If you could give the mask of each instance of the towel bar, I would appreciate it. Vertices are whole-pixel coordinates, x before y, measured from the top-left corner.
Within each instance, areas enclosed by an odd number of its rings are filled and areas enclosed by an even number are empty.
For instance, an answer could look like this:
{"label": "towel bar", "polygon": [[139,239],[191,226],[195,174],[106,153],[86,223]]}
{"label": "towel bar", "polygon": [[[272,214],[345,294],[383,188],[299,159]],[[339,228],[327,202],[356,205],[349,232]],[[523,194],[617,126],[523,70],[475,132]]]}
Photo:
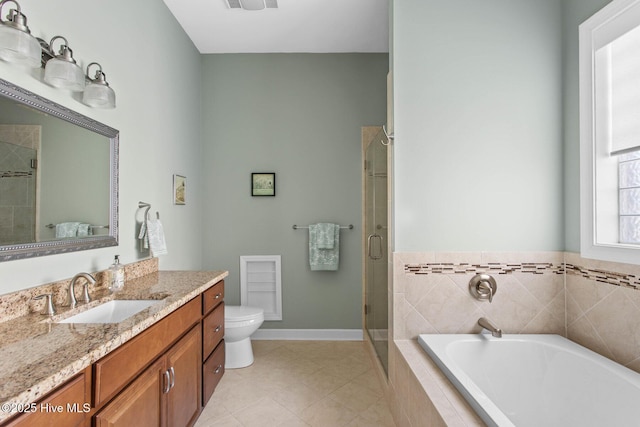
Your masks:
{"label": "towel bar", "polygon": [[[300,229],[307,229],[310,227],[308,226],[299,226],[294,224],[292,228],[295,230]],[[340,229],[352,229],[354,228],[353,224],[349,224],[348,226],[340,226]]]}
{"label": "towel bar", "polygon": [[[90,225],[90,228],[95,229],[104,229],[109,228],[109,225]],[[47,224],[45,227],[53,229],[57,226],[54,224]]]}

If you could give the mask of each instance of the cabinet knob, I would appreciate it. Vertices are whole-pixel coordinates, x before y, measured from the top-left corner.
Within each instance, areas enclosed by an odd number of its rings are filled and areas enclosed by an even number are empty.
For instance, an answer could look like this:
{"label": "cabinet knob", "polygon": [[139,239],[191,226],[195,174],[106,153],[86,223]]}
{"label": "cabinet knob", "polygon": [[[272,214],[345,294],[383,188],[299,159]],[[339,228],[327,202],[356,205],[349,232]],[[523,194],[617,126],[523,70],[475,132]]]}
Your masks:
{"label": "cabinet knob", "polygon": [[222,325],[217,325],[215,329],[214,328],[214,333],[216,333],[220,331],[222,327]]}
{"label": "cabinet knob", "polygon": [[218,365],[214,371],[214,374],[218,374],[221,370],[222,369],[222,365]]}
{"label": "cabinet knob", "polygon": [[214,297],[214,299],[220,299],[222,297],[222,293],[217,293]]}

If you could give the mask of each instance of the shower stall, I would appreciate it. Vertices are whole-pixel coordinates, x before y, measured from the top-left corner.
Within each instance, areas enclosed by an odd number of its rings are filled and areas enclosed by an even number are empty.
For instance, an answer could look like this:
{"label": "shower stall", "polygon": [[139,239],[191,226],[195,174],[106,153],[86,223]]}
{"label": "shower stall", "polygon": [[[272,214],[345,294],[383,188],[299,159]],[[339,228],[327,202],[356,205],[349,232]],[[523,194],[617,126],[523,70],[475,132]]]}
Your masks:
{"label": "shower stall", "polygon": [[14,125],[2,124],[0,128],[0,194],[0,245],[11,245],[38,242],[40,237],[38,209],[39,205],[39,181],[40,177],[37,171],[41,140],[41,125]]}
{"label": "shower stall", "polygon": [[364,168],[363,174],[364,188],[364,260],[364,320],[365,330],[386,373],[388,369],[388,252],[388,210],[387,145],[388,141],[381,127],[365,127],[363,132]]}

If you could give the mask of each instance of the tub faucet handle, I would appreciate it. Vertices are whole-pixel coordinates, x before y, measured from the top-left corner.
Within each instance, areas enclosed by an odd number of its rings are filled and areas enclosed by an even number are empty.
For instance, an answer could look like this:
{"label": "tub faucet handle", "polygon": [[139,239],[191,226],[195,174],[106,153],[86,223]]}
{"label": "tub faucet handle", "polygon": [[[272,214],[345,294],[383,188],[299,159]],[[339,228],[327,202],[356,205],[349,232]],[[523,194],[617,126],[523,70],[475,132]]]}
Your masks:
{"label": "tub faucet handle", "polygon": [[474,275],[469,283],[469,290],[472,296],[478,300],[487,300],[491,303],[495,294],[497,290],[497,284],[494,278],[487,274],[482,273]]}
{"label": "tub faucet handle", "polygon": [[487,295],[488,293],[488,299],[491,304],[493,297],[493,290],[492,288],[487,281],[482,281],[476,286],[478,286],[478,290],[481,295]]}

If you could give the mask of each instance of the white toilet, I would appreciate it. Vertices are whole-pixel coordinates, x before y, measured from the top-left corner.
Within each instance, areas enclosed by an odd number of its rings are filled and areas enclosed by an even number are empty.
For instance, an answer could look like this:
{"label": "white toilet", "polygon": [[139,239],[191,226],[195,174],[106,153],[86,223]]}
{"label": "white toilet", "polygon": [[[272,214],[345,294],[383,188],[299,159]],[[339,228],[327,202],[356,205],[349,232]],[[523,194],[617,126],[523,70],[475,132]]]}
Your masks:
{"label": "white toilet", "polygon": [[246,367],[252,364],[254,360],[250,337],[264,322],[264,312],[263,308],[247,306],[232,306],[226,305],[224,314],[225,322],[225,332],[224,336],[225,344],[225,369],[233,369]]}

